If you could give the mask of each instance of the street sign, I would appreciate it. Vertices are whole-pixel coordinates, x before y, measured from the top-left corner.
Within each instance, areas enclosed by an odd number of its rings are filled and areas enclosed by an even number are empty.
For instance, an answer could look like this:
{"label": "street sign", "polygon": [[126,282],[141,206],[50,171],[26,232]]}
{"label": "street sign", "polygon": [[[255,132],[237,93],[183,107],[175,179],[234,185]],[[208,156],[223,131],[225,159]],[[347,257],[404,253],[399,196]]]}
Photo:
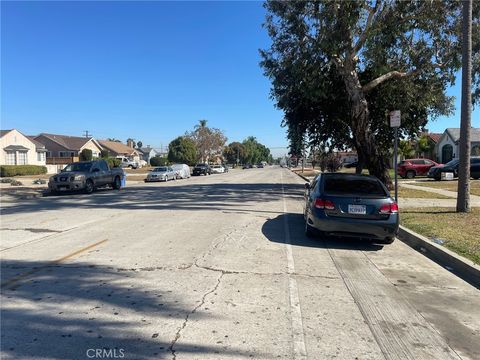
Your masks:
{"label": "street sign", "polygon": [[393,127],[400,127],[401,123],[401,114],[400,110],[390,111],[390,126]]}

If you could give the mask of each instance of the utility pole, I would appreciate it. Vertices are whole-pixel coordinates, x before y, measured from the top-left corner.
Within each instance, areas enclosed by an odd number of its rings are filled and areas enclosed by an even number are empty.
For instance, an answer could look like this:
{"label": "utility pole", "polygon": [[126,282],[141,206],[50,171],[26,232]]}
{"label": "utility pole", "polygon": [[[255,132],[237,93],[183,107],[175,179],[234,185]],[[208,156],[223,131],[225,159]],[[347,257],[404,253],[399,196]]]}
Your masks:
{"label": "utility pole", "polygon": [[84,131],[84,135],[86,138],[90,138],[91,136],[91,135],[88,130],[86,130]]}
{"label": "utility pole", "polygon": [[461,120],[460,135],[459,152],[460,160],[459,167],[457,203],[456,208],[457,212],[470,212],[470,153],[471,113],[472,109],[471,94],[472,49],[472,0],[463,0],[462,3],[462,84],[461,110]]}

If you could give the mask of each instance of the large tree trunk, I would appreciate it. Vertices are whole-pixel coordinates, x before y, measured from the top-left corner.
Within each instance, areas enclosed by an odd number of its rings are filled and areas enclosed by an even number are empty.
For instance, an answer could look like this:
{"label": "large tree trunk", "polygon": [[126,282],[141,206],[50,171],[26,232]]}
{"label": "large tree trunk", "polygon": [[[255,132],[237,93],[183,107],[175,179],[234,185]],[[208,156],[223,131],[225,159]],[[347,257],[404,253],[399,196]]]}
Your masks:
{"label": "large tree trunk", "polygon": [[462,3],[463,8],[462,31],[463,35],[462,42],[462,87],[461,110],[461,128],[459,150],[460,156],[457,203],[456,208],[457,212],[470,212],[470,133],[471,121],[471,96],[472,46],[472,0],[464,0]]}
{"label": "large tree trunk", "polygon": [[[392,182],[388,170],[388,165],[385,158],[376,144],[376,140],[370,126],[368,104],[357,74],[355,70],[355,63],[347,61],[346,62],[342,72],[343,78],[351,104],[352,128],[353,136],[359,159],[363,161],[370,174],[375,176],[381,180],[387,187],[392,188]],[[360,167],[357,167],[357,172],[360,171]]]}

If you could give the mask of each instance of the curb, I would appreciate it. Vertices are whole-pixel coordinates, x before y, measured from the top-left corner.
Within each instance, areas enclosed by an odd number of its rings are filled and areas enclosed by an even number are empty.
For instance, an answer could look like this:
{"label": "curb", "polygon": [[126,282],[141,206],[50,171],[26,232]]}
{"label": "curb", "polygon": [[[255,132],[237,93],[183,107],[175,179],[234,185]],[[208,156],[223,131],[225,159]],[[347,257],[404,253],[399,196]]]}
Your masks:
{"label": "curb", "polygon": [[454,274],[478,289],[480,289],[480,266],[442,246],[431,241],[427,238],[405,227],[400,225],[397,238],[412,248],[448,270]]}
{"label": "curb", "polygon": [[[480,289],[480,266],[446,248],[433,242],[429,239],[401,225],[400,224],[397,238],[412,248],[449,271],[478,289]],[[295,174],[309,183],[310,180],[298,173]]]}

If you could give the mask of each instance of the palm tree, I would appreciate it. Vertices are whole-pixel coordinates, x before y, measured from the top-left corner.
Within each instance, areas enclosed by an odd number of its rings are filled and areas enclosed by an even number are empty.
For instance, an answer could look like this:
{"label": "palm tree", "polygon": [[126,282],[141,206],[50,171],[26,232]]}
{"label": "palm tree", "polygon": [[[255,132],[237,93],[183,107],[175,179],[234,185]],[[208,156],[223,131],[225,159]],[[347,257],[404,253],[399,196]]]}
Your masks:
{"label": "palm tree", "polygon": [[460,136],[459,153],[460,157],[459,170],[457,203],[456,208],[457,212],[470,212],[470,206],[470,138],[471,116],[472,107],[471,98],[471,83],[472,61],[472,0],[462,0],[462,12],[463,16],[462,21],[462,87],[461,110],[461,121]]}

